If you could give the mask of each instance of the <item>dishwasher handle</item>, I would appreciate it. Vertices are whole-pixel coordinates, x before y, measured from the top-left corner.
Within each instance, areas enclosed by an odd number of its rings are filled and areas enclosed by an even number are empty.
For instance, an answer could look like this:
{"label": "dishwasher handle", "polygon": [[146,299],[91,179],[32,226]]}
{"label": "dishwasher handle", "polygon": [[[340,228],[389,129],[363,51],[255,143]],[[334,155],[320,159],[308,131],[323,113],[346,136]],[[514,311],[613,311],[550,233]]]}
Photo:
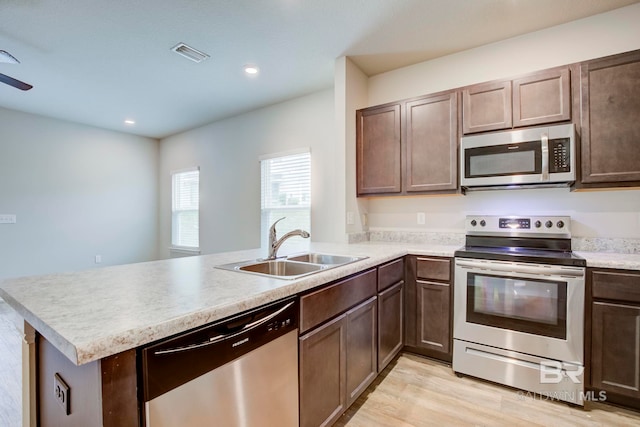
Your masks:
{"label": "dishwasher handle", "polygon": [[294,300],[278,310],[264,317],[244,325],[240,330],[215,336],[206,341],[183,346],[154,351],[154,355],[159,355],[172,354],[201,348],[220,343],[222,341],[233,338],[259,327],[265,324],[285,311],[295,304]]}

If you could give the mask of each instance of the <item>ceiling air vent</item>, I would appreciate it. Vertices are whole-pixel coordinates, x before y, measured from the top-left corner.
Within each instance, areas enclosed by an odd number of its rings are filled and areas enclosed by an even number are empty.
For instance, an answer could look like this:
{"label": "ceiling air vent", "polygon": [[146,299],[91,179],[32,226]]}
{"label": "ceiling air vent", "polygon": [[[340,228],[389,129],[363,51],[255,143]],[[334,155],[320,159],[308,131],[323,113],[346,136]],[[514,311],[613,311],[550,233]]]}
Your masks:
{"label": "ceiling air vent", "polygon": [[173,51],[188,59],[189,59],[197,63],[199,63],[209,58],[210,56],[200,51],[189,46],[184,43],[179,43],[171,49]]}

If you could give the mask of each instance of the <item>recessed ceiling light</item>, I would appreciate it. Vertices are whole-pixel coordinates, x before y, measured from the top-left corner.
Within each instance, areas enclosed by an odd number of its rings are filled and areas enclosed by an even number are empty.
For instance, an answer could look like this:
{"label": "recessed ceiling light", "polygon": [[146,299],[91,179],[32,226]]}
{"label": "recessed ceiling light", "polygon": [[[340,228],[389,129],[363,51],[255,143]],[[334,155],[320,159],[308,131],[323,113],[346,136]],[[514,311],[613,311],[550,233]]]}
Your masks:
{"label": "recessed ceiling light", "polygon": [[245,65],[244,70],[246,74],[251,75],[256,75],[259,73],[259,69],[257,66],[253,65]]}
{"label": "recessed ceiling light", "polygon": [[127,125],[134,125],[136,122],[135,121],[130,119],[127,119],[123,122]]}

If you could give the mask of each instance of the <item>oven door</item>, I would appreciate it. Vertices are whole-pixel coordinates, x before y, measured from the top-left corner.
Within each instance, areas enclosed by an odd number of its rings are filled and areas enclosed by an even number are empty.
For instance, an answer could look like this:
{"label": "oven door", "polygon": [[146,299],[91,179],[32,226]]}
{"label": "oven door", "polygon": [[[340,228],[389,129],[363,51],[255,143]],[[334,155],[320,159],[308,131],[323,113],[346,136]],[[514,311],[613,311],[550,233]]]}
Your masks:
{"label": "oven door", "polygon": [[460,258],[456,258],[454,313],[454,338],[500,348],[572,363],[583,363],[584,278],[585,268]]}

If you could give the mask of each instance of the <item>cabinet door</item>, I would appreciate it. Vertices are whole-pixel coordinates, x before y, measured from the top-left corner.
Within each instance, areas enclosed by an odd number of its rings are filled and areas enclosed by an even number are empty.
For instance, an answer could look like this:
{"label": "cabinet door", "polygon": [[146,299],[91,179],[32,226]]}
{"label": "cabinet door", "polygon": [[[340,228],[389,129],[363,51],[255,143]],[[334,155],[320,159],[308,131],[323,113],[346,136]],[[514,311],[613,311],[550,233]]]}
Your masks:
{"label": "cabinet door", "polygon": [[400,104],[395,104],[390,106],[378,107],[358,111],[356,116],[357,124],[356,158],[357,164],[357,194],[361,195],[381,193],[397,193],[401,191],[401,127]]}
{"label": "cabinet door", "polygon": [[561,68],[542,71],[531,74],[513,81],[513,127],[519,127],[571,120],[571,93],[569,68]]}
{"label": "cabinet door", "polygon": [[378,372],[381,372],[398,353],[403,348],[403,303],[404,305],[403,290],[404,282],[401,281],[382,292],[378,296]]}
{"label": "cabinet door", "polygon": [[597,388],[633,398],[640,399],[640,307],[601,302],[594,302],[592,309],[591,377],[592,385]]}
{"label": "cabinet door", "polygon": [[512,92],[511,81],[500,81],[498,82],[491,82],[474,85],[463,90],[463,133],[466,134],[494,130],[507,129],[512,127]]}
{"label": "cabinet door", "polygon": [[635,181],[640,182],[640,98],[640,50],[600,60],[589,61],[581,65],[582,132],[581,141],[581,183],[610,183],[612,187],[617,183],[625,183],[629,185]]}
{"label": "cabinet door", "polygon": [[451,309],[450,304],[451,299],[450,295],[451,287],[448,283],[443,283],[429,282],[418,280],[416,284],[417,314],[417,347],[424,348],[448,356],[451,354],[451,339],[450,316]]}
{"label": "cabinet door", "polygon": [[350,406],[375,378],[377,374],[377,358],[376,333],[377,319],[376,315],[377,297],[375,296],[346,313],[347,329],[346,356],[346,392],[347,402],[346,407]]}
{"label": "cabinet door", "polygon": [[405,183],[407,192],[453,190],[457,189],[457,99],[455,91],[447,94],[423,98],[406,104],[406,168]]}
{"label": "cabinet door", "polygon": [[346,373],[346,315],[342,315],[300,338],[300,426],[307,427],[329,426],[333,424],[346,408],[346,391],[345,387]]}

